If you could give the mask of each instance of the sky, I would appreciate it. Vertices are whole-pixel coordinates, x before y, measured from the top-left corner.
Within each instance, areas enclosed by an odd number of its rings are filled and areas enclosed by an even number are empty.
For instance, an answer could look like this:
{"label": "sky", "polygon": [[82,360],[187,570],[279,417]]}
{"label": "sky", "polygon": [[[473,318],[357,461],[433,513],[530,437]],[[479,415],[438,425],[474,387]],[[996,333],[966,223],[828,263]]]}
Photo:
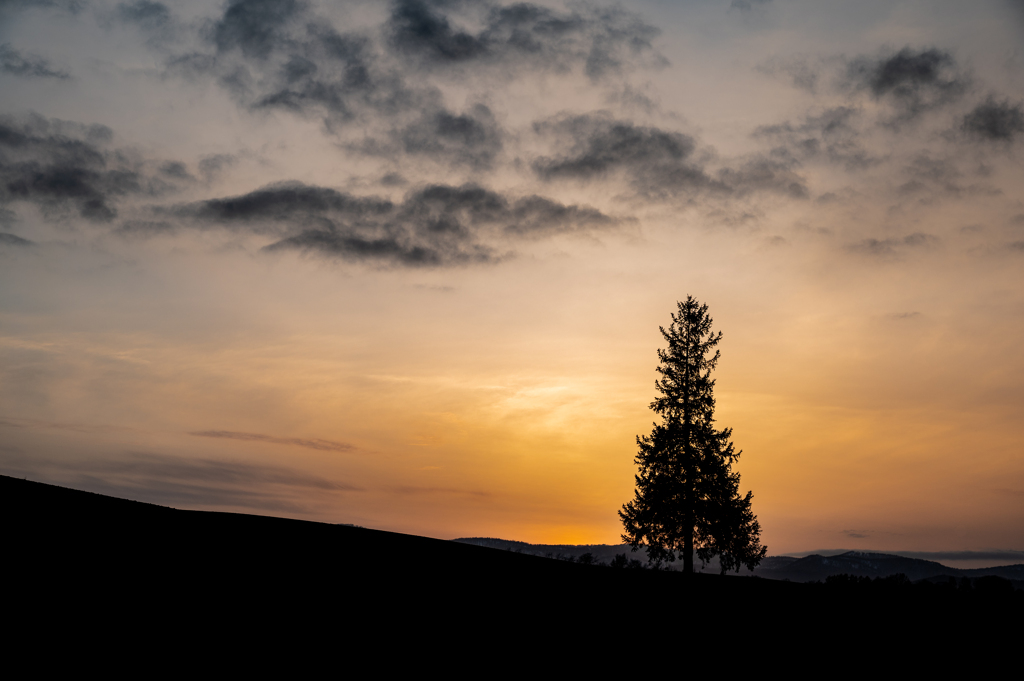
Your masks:
{"label": "sky", "polygon": [[307,1],[1,0],[0,10],[0,473],[181,508],[286,516],[447,538],[486,536],[540,543],[618,543],[618,509],[633,496],[637,436],[651,432],[660,329],[688,294],[705,304],[723,338],[716,376],[717,424],[732,428],[740,473],[771,555],[830,548],[924,552],[1024,550],[1024,6],[1023,2],[732,0],[506,3],[495,0]]}

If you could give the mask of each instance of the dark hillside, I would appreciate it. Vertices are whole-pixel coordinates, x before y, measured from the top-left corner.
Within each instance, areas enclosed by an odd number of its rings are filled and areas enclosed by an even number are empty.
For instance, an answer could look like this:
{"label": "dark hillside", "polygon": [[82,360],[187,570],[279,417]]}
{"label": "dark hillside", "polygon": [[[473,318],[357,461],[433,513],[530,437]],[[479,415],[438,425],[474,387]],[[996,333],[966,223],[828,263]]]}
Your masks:
{"label": "dark hillside", "polygon": [[903,618],[951,617],[951,607],[1020,610],[1020,599],[974,600],[940,585],[929,590],[888,588],[877,593],[861,584],[843,584],[841,588],[744,577],[726,577],[591,566],[473,545],[348,526],[230,513],[183,511],[0,476],[0,509],[2,513],[7,616],[37,627],[69,627],[80,633],[113,626],[120,636],[156,636],[160,632],[255,632],[271,630],[322,641],[324,636],[361,639],[389,631],[389,635],[477,638],[515,630],[519,636],[566,630],[612,635],[619,623],[641,620],[650,637],[666,636],[684,626],[708,633],[743,623],[753,631],[769,622],[800,622],[834,611],[869,613],[879,628],[891,626],[878,613],[898,610]]}

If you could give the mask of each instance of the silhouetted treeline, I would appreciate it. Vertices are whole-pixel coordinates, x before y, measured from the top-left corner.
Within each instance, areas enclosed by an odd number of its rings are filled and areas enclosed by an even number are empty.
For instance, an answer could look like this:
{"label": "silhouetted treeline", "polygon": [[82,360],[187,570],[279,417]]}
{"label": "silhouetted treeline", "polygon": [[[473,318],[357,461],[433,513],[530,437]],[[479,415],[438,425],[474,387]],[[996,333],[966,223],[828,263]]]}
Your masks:
{"label": "silhouetted treeline", "polygon": [[1017,588],[1012,581],[998,576],[964,577],[957,579],[951,576],[941,576],[914,581],[901,573],[893,575],[874,578],[844,574],[829,576],[822,582],[812,582],[807,585],[830,592],[852,595],[892,596],[904,596],[911,595],[916,597],[977,602],[992,602],[1007,601],[1024,607],[1024,590]]}

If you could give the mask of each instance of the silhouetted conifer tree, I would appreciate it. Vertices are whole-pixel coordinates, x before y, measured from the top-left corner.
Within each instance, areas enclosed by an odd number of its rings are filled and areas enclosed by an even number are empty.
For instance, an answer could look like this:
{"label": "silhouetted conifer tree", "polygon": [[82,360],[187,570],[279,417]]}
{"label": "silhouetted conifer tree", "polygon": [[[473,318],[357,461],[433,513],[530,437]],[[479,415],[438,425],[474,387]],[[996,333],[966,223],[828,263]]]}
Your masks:
{"label": "silhouetted conifer tree", "polygon": [[723,572],[745,565],[752,570],[768,552],[760,543],[760,525],[751,510],[752,492],[739,496],[739,475],[730,468],[740,455],[730,441],[732,430],[714,428],[714,380],[710,378],[720,356],[717,346],[723,334],[713,332],[706,307],[689,296],[681,302],[668,330],[659,328],[669,347],[658,350],[660,379],[655,382],[660,395],[649,407],[663,419],[655,425],[650,436],[637,436],[638,451],[635,498],[618,511],[624,526],[623,540],[635,549],[645,546],[650,562],[673,561],[681,553],[685,573],[692,573],[694,551],[703,563],[719,555]]}

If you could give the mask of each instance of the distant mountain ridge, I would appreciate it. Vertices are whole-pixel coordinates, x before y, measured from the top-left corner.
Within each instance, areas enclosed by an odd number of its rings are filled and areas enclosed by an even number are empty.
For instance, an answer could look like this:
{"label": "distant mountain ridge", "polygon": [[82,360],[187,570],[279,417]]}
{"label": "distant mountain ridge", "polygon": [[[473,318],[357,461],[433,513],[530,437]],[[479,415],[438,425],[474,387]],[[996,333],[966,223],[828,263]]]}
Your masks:
{"label": "distant mountain ridge", "polygon": [[820,580],[835,574],[846,574],[865,577],[884,577],[901,573],[914,581],[944,576],[974,578],[993,575],[1014,581],[1016,588],[1024,588],[1024,564],[969,569],[953,568],[934,561],[905,557],[891,554],[855,551],[851,551],[834,556],[824,556],[817,554],[799,558],[781,556],[773,558],[755,570],[754,574],[767,578],[806,582]]}
{"label": "distant mountain ridge", "polygon": [[[914,581],[941,577],[972,578],[992,575],[1011,580],[1016,588],[1024,589],[1024,564],[967,569],[949,567],[934,561],[877,552],[849,551],[841,554],[828,556],[816,554],[803,557],[783,556],[769,556],[752,572],[744,569],[740,574],[779,580],[802,582],[821,581],[832,575],[845,574],[861,577],[886,577],[901,573]],[[533,544],[518,541],[477,537],[455,539],[456,542],[507,550],[533,555],[574,560],[587,553],[591,554],[597,562],[609,564],[618,553],[647,562],[643,550],[633,554],[630,545],[555,545]],[[720,569],[717,559],[702,567],[704,572],[717,573]]]}

